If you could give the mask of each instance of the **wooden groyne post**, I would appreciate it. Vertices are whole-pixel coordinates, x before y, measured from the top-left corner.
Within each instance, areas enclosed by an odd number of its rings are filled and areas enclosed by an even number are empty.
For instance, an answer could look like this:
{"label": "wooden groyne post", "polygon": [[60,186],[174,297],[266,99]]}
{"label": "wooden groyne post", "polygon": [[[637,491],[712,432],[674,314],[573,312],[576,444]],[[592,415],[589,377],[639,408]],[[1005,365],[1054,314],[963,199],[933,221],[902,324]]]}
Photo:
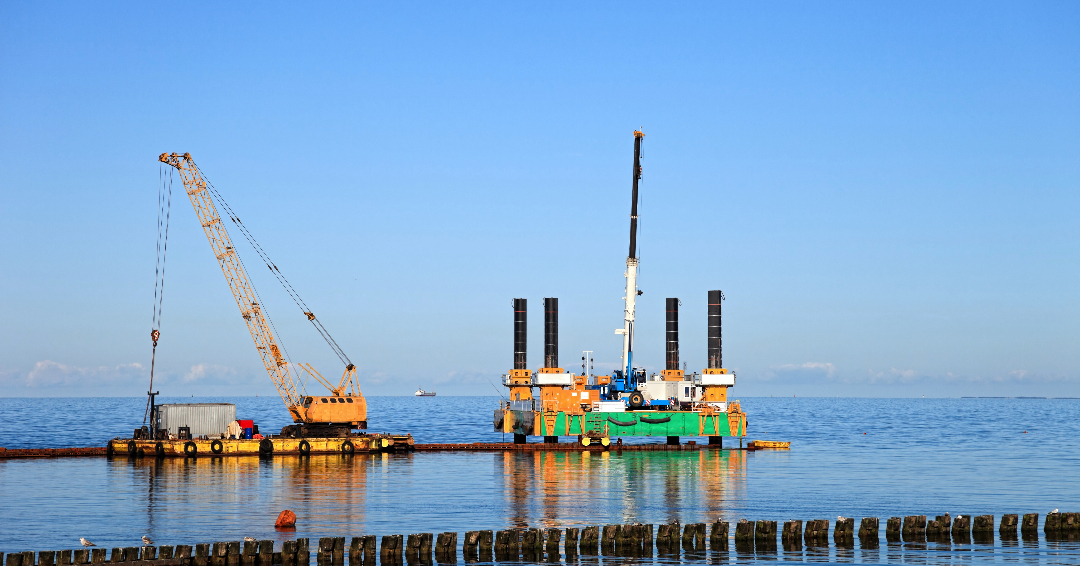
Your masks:
{"label": "wooden groyne post", "polygon": [[1038,539],[1038,513],[1023,514],[1021,529],[1021,535],[1026,539]]}
{"label": "wooden groyne post", "polygon": [[876,546],[879,544],[879,534],[880,520],[876,517],[866,517],[861,519],[858,533],[861,544],[865,546],[871,545]]}
{"label": "wooden groyne post", "polygon": [[715,551],[728,550],[729,532],[729,523],[718,520],[711,525],[710,540],[710,548]]}
{"label": "wooden groyne post", "polygon": [[681,525],[677,522],[672,523],[658,525],[656,533],[655,545],[657,553],[666,554],[679,554],[680,534]]}
{"label": "wooden groyne post", "polygon": [[786,551],[792,551],[801,550],[803,543],[803,520],[787,520],[783,525],[781,533],[781,540],[783,547]]}
{"label": "wooden groyne post", "polygon": [[960,514],[952,522],[952,539],[959,543],[966,543],[970,541],[971,535],[971,516]]}
{"label": "wooden groyne post", "polygon": [[842,518],[837,520],[834,527],[833,536],[834,544],[838,547],[850,547],[854,545],[854,518]]}
{"label": "wooden groyne post", "polygon": [[829,522],[827,519],[819,519],[806,521],[804,535],[804,542],[806,546],[828,546]]}
{"label": "wooden groyne post", "polygon": [[[652,556],[653,544],[660,553],[678,556],[681,548],[691,561],[706,551],[706,534],[710,550],[727,553],[731,532],[729,523],[719,520],[711,524],[693,523],[682,526],[677,522],[657,526],[654,540],[653,525],[639,523],[578,528],[540,528],[475,531],[465,532],[461,553],[466,562],[518,562],[524,553],[526,561],[560,562],[560,547],[567,557],[597,555],[601,546],[605,555],[636,557]],[[280,552],[275,552],[272,540],[224,541],[186,545],[103,548],[0,553],[0,566],[77,566],[88,565],[129,566],[308,566],[311,562],[308,538],[284,541]],[[316,561],[319,566],[344,566],[347,555],[349,566],[403,566],[403,562],[422,565],[432,564],[432,559],[441,564],[457,563],[458,532],[442,532],[437,535],[426,533],[383,535],[379,546],[376,535],[351,537],[347,550],[345,537],[325,537],[318,539]],[[905,541],[921,542],[923,536],[942,542],[993,544],[995,529],[995,516],[941,515],[928,522],[923,514],[891,518],[886,523],[886,537],[890,543]],[[737,553],[776,552],[777,521],[751,521],[744,519],[737,523],[733,532]],[[786,521],[780,534],[785,550],[829,545],[829,520]],[[1039,514],[1003,514],[996,528],[1002,540],[1015,540],[1018,530],[1027,539],[1038,536]],[[1042,526],[1048,540],[1072,540],[1080,535],[1080,513],[1052,513],[1047,515]],[[839,518],[831,534],[837,549],[853,546],[855,519]],[[861,520],[858,533],[863,546],[872,548],[878,544],[879,518],[869,516]]]}
{"label": "wooden groyne post", "polygon": [[1019,515],[1015,514],[1003,514],[999,526],[999,535],[1002,540],[1016,540],[1018,536]]}
{"label": "wooden groyne post", "polygon": [[[403,547],[403,537],[400,533],[395,535],[383,535],[380,548],[380,558],[379,563],[384,566],[398,565],[402,563]],[[299,566],[306,566],[306,564],[298,563]]]}
{"label": "wooden groyne post", "polygon": [[904,542],[920,542],[925,540],[926,524],[926,515],[914,515],[904,517],[902,529],[902,537]]}
{"label": "wooden groyne post", "polygon": [[578,555],[578,544],[580,536],[580,529],[578,528],[569,527],[565,529],[565,542],[564,547],[566,556],[570,557]]}
{"label": "wooden groyne post", "polygon": [[749,521],[745,519],[741,519],[736,525],[734,537],[736,552],[747,553],[753,552],[755,528],[755,523]]}
{"label": "wooden groyne post", "polygon": [[584,556],[595,556],[599,554],[600,527],[595,525],[586,527],[581,531],[580,546],[580,554]]}
{"label": "wooden groyne post", "polygon": [[925,534],[927,540],[931,541],[948,542],[951,528],[951,516],[949,514],[936,516],[934,520],[928,520],[926,525]]}
{"label": "wooden groyne post", "polygon": [[989,540],[992,541],[994,536],[994,515],[981,515],[973,518],[971,535],[973,539],[982,542]]}
{"label": "wooden groyne post", "polygon": [[900,542],[901,536],[902,518],[898,517],[890,517],[886,523],[886,538],[887,542]]}

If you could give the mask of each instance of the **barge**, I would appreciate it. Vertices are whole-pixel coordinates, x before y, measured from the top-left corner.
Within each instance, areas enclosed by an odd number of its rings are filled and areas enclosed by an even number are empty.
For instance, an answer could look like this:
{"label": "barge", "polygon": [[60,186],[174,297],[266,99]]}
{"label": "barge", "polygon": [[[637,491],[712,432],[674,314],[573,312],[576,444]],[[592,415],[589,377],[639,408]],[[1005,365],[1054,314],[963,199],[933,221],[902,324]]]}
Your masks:
{"label": "barge", "polygon": [[113,439],[106,446],[106,456],[159,457],[246,456],[256,455],[267,457],[275,455],[343,454],[384,452],[412,450],[414,443],[411,434],[401,435],[379,434],[360,434],[348,437],[326,438],[293,438],[273,437],[258,439],[164,439],[160,440],[142,439]]}
{"label": "barge", "polygon": [[[645,379],[619,383],[609,375],[575,375],[558,366],[558,304],[555,298],[545,298],[545,366],[535,372],[524,368],[526,349],[527,300],[514,298],[515,368],[503,376],[503,383],[509,390],[509,398],[500,401],[493,418],[494,431],[513,434],[515,443],[526,443],[529,436],[542,436],[547,443],[557,443],[562,436],[577,436],[581,445],[599,444],[607,447],[614,438],[626,436],[666,437],[668,444],[678,444],[681,437],[709,437],[709,444],[722,445],[722,437],[745,438],[747,431],[747,417],[738,401],[728,402],[728,388],[735,385],[735,374],[724,368],[707,368],[700,374],[685,376],[683,370],[669,369],[645,378],[644,371],[633,371]],[[709,358],[719,365],[720,332],[719,291],[709,291]],[[668,321],[669,368],[678,365],[678,310],[669,300]]]}
{"label": "barge", "polygon": [[626,261],[623,327],[614,331],[622,340],[621,365],[610,375],[591,376],[591,358],[583,357],[582,375],[576,375],[558,366],[558,298],[544,298],[544,366],[535,372],[527,368],[527,299],[513,298],[514,322],[514,367],[502,378],[510,397],[500,402],[493,419],[495,432],[513,433],[515,443],[526,443],[529,436],[543,436],[546,443],[557,443],[560,436],[577,436],[581,444],[609,445],[613,436],[665,436],[668,444],[678,444],[682,436],[708,436],[710,444],[721,444],[724,436],[743,438],[746,434],[746,418],[738,401],[728,403],[728,388],[735,386],[735,374],[722,365],[721,306],[724,295],[720,290],[708,291],[708,365],[702,372],[688,375],[680,368],[678,328],[679,298],[666,298],[666,365],[664,371],[650,376],[644,367],[635,367],[633,352],[637,299],[642,293],[637,286],[638,261],[637,252],[638,203],[643,133],[635,130],[629,241],[629,251]]}
{"label": "barge", "polygon": [[[157,457],[214,455],[345,453],[409,449],[413,443],[412,435],[367,434],[367,404],[356,380],[356,366],[258,243],[217,189],[208,181],[189,153],[162,153],[157,159],[168,167],[168,182],[162,174],[158,198],[158,250],[154,298],[154,316],[151,334],[150,388],[144,423],[129,439],[113,439],[106,447],[106,454],[153,455]],[[234,404],[157,404],[153,383],[163,300],[165,255],[172,198],[172,180],[174,173],[179,176],[267,372],[283,401],[293,423],[282,428],[280,434],[262,436],[253,420],[237,420]],[[345,366],[342,378],[336,382],[318,372],[311,364],[291,362],[279,339],[222,219],[219,208],[224,211],[300,310]],[[307,395],[304,376],[311,377],[329,391],[320,395]]]}

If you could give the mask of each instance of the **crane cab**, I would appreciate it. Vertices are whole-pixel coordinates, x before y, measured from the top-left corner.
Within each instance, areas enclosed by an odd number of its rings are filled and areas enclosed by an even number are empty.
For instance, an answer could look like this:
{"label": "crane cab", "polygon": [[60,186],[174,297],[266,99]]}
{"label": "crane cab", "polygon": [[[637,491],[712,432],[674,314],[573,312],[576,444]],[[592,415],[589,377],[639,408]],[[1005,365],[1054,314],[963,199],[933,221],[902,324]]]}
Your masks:
{"label": "crane cab", "polygon": [[361,395],[331,395],[307,396],[303,399],[303,423],[324,423],[347,424],[355,428],[366,429],[366,399]]}

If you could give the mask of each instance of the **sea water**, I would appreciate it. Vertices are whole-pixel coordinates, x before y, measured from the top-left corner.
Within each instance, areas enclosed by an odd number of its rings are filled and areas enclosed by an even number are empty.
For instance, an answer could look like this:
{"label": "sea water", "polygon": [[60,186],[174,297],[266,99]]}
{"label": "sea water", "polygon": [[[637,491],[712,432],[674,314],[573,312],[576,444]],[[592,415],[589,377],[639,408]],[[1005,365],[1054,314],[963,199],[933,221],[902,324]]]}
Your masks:
{"label": "sea water", "polygon": [[[1080,564],[1080,543],[1038,540],[984,544],[885,544],[884,519],[908,515],[991,515],[1040,513],[1040,521],[1051,509],[1080,512],[1080,399],[927,399],[749,398],[741,402],[749,417],[749,439],[792,441],[791,450],[643,452],[459,452],[260,458],[139,459],[69,458],[0,461],[0,552],[72,548],[83,536],[104,547],[137,546],[144,533],[158,544],[191,544],[253,537],[281,541],[302,537],[375,535],[531,527],[579,527],[598,524],[773,520],[881,517],[880,548],[806,550],[743,556],[735,552],[688,557],[632,559],[636,562],[759,561],[878,563],[993,563]],[[0,445],[9,448],[99,446],[142,425],[145,398],[56,398],[52,399],[0,399]],[[370,397],[369,431],[411,432],[419,443],[501,441],[490,425],[498,397]],[[159,402],[236,402],[238,418],[253,418],[265,434],[288,424],[280,398],[161,398]],[[298,516],[297,531],[275,532],[272,523],[282,509],[292,509]],[[625,563],[627,559],[601,558],[602,563]],[[737,447],[738,441],[725,438],[725,447]],[[633,439],[632,442],[665,442],[661,439]]]}

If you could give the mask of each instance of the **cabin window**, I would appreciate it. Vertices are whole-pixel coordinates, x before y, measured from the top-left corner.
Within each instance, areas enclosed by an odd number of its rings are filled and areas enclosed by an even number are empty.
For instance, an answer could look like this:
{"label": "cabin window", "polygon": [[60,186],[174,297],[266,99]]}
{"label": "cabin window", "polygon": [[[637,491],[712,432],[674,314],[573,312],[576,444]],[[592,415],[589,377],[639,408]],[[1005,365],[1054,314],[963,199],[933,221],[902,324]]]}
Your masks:
{"label": "cabin window", "polygon": [[327,403],[328,402],[326,398],[322,398],[322,401],[323,403]]}
{"label": "cabin window", "polygon": [[313,400],[313,398],[311,397],[306,397],[304,404],[305,407],[310,406]]}
{"label": "cabin window", "polygon": [[333,403],[339,402],[337,400],[337,399],[332,397],[331,399],[330,397],[330,402]]}
{"label": "cabin window", "polygon": [[352,398],[348,398],[346,399],[348,403],[353,403],[353,399]]}
{"label": "cabin window", "polygon": [[685,390],[685,395],[686,397],[690,397],[691,396],[689,387],[686,387]]}

